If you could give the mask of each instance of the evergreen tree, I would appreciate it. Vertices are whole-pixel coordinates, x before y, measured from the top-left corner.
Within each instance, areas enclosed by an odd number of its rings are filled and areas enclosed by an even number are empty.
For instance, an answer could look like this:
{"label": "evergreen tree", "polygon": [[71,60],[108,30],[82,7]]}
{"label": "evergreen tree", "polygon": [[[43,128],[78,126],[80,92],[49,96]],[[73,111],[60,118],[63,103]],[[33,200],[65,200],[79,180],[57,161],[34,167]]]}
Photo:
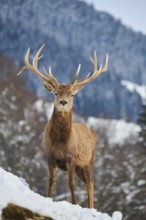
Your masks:
{"label": "evergreen tree", "polygon": [[139,142],[143,144],[143,146],[146,146],[146,101],[143,101],[142,105],[141,106],[141,111],[139,115],[138,122],[138,123],[141,127],[141,130],[139,134],[140,139],[139,137]]}

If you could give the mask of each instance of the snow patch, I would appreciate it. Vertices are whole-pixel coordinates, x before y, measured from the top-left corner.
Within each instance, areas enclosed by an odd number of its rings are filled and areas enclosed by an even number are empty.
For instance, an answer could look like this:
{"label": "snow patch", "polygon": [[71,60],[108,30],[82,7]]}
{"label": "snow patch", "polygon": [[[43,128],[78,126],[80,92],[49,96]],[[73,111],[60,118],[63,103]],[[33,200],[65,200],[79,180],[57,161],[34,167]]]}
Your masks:
{"label": "snow patch", "polygon": [[146,180],[142,179],[140,180],[138,180],[137,184],[138,186],[142,186],[146,184]]}
{"label": "snow patch", "polygon": [[140,96],[142,100],[146,100],[146,86],[142,85],[139,85],[126,80],[122,80],[121,83],[121,85],[125,86],[126,89],[131,92],[137,92],[139,96]]}
{"label": "snow patch", "polygon": [[132,123],[128,123],[123,120],[116,120],[102,119],[91,117],[89,117],[87,121],[88,126],[92,128],[97,131],[105,129],[104,130],[106,133],[110,145],[114,145],[119,144],[117,145],[122,145],[130,140],[131,140],[134,142],[138,138],[138,134],[141,130],[141,127],[136,124]]}
{"label": "snow patch", "polygon": [[54,103],[43,102],[43,100],[38,100],[34,103],[36,104],[34,105],[36,110],[40,113],[46,112],[45,113],[46,115],[49,120],[51,116],[54,108]]}
{"label": "snow patch", "polygon": [[1,168],[0,169],[0,216],[2,213],[2,209],[8,205],[10,203],[12,203],[25,208],[29,209],[42,215],[47,217],[51,217],[56,220],[69,220],[67,219],[74,220],[120,220],[122,219],[122,215],[121,213],[117,211],[113,213],[112,217],[105,213],[98,212],[94,209],[83,208],[78,205],[73,205],[65,201],[59,202],[53,202],[51,198],[46,198],[30,190],[28,186],[25,181],[11,173],[7,172]]}

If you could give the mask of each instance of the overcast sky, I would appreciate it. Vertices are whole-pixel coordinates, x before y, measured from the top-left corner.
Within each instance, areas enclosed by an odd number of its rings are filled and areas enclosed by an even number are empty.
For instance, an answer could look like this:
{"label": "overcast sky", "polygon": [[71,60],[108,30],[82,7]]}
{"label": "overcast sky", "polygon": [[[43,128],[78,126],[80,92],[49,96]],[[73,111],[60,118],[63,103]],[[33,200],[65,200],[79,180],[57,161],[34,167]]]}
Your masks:
{"label": "overcast sky", "polygon": [[140,31],[146,34],[146,0],[82,0],[89,3],[93,3],[96,9],[97,8],[99,10],[105,11],[111,14],[116,18],[120,19],[122,22],[124,24],[130,27],[136,31]]}

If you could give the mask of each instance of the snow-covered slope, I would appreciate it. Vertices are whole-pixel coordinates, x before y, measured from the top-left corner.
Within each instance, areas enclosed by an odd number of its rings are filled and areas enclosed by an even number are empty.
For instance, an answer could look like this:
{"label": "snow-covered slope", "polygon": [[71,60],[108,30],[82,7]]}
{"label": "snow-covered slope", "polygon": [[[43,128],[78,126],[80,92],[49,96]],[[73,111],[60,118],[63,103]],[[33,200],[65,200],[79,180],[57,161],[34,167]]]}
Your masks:
{"label": "snow-covered slope", "polygon": [[12,203],[31,210],[45,216],[51,217],[56,220],[90,220],[96,219],[97,220],[121,220],[123,215],[119,212],[114,212],[112,216],[113,217],[111,217],[105,213],[101,213],[96,211],[95,209],[91,209],[83,208],[78,205],[73,205],[65,201],[59,202],[53,202],[52,199],[43,197],[38,194],[37,194],[30,190],[26,182],[22,179],[0,168],[0,213],[2,213],[2,209],[8,205],[10,203]]}
{"label": "snow-covered slope", "polygon": [[109,144],[112,145],[121,145],[121,146],[128,142],[128,143],[132,143],[137,141],[139,132],[141,131],[141,127],[138,125],[134,123],[128,123],[123,120],[117,120],[103,119],[91,117],[89,117],[87,121],[88,126],[92,128],[97,131],[97,133],[104,130],[104,132],[106,135],[108,139]]}

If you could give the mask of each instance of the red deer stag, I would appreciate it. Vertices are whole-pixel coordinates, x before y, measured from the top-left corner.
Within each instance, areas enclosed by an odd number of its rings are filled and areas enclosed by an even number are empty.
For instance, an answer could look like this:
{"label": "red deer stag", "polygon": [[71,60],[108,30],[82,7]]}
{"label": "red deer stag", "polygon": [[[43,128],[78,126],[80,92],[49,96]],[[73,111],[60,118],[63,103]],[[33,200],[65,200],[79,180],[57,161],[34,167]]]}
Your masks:
{"label": "red deer stag", "polygon": [[94,59],[90,58],[94,66],[93,72],[91,76],[88,75],[82,79],[78,80],[77,79],[80,69],[80,64],[71,83],[64,85],[59,84],[59,83],[51,71],[51,67],[48,72],[43,68],[45,75],[41,73],[38,69],[37,65],[40,53],[44,45],[38,50],[34,58],[32,65],[29,63],[29,59],[30,47],[25,56],[25,65],[18,74],[18,75],[22,73],[25,69],[29,69],[42,79],[44,85],[47,90],[51,92],[55,95],[54,111],[53,112],[50,120],[45,127],[43,143],[44,143],[44,148],[47,154],[48,160],[50,178],[49,179],[49,189],[48,196],[51,197],[54,183],[55,179],[56,167],[57,167],[68,172],[69,189],[71,190],[72,202],[74,205],[76,202],[74,190],[75,190],[75,174],[85,183],[87,187],[88,199],[88,207],[93,209],[93,169],[96,146],[97,140],[96,133],[85,125],[80,123],[73,123],[72,120],[73,95],[79,91],[87,84],[91,82],[96,79],[99,75],[107,70],[108,62],[108,54],[106,57],[106,61],[104,66],[101,65],[99,69],[97,67],[97,61],[96,52],[94,52]]}

